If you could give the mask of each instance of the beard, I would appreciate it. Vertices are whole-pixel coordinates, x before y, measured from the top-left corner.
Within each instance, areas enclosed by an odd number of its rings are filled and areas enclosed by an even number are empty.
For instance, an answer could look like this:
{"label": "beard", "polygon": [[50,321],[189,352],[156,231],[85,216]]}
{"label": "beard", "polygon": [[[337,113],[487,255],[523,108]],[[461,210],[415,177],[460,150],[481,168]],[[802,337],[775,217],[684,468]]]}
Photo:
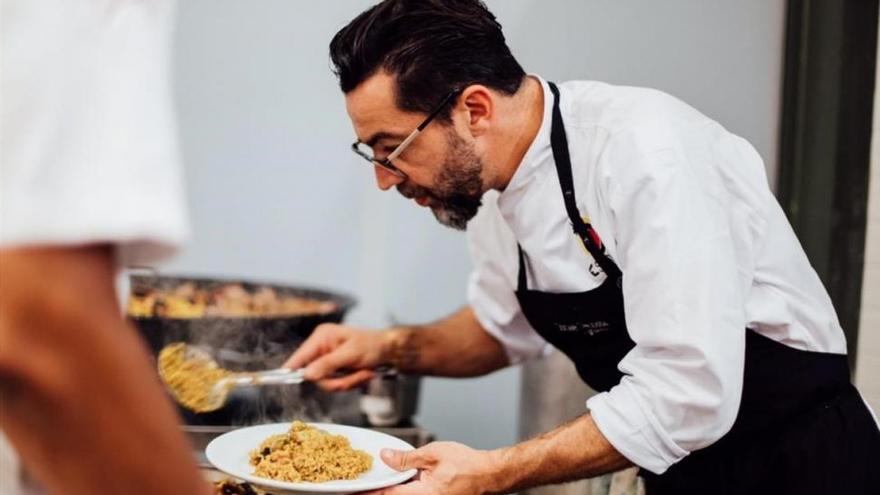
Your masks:
{"label": "beard", "polygon": [[447,135],[447,153],[434,187],[429,189],[406,182],[397,186],[398,192],[408,198],[427,197],[432,200],[431,209],[436,219],[443,225],[458,230],[465,230],[468,222],[475,216],[481,205],[481,199],[484,191],[482,176],[483,164],[472,146],[450,129]]}

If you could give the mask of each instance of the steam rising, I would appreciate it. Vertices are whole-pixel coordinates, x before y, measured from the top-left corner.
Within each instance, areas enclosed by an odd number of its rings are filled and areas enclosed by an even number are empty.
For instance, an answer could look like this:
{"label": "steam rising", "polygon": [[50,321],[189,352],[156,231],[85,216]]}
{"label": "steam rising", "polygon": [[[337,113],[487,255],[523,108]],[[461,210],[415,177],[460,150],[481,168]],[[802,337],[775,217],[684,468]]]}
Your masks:
{"label": "steam rising", "polygon": [[[182,342],[200,347],[209,353],[220,366],[231,371],[261,371],[280,367],[317,324],[327,321],[338,320],[351,302],[332,294],[269,285],[279,293],[334,302],[340,309],[335,312],[289,317],[211,317],[174,319],[158,317],[136,318],[134,322],[155,353],[172,342]],[[230,395],[226,406],[214,412],[198,414],[179,407],[184,424],[195,426],[241,426],[274,422],[289,422],[295,419],[307,421],[354,423],[361,423],[357,392],[335,393],[324,392],[311,382],[298,385],[275,385],[235,389]],[[193,283],[205,290],[231,282],[215,280],[135,275],[131,277],[131,291],[167,290],[185,283]],[[250,292],[266,286],[243,283],[244,287]]]}

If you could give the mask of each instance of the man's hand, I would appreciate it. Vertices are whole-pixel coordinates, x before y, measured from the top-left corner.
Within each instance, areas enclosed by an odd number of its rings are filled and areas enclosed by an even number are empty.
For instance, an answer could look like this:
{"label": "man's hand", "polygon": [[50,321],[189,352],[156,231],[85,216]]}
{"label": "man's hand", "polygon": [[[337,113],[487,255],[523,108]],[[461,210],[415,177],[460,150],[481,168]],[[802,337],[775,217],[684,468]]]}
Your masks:
{"label": "man's hand", "polygon": [[416,481],[368,493],[370,495],[438,495],[514,493],[536,486],[561,483],[595,476],[631,466],[630,462],[615,450],[597,428],[591,417],[587,414],[540,436],[510,447],[489,451],[478,451],[457,443],[437,442],[413,451],[405,452],[385,450],[381,452],[382,460],[389,466],[398,470],[419,469]]}
{"label": "man's hand", "polygon": [[[332,391],[351,389],[373,378],[375,374],[373,369],[387,362],[388,348],[391,344],[390,331],[373,331],[335,324],[324,324],[317,327],[313,333],[294,353],[283,366],[292,369],[305,368],[305,376],[308,380],[317,381],[322,388]],[[341,377],[332,376],[342,370],[347,370],[351,373]]]}
{"label": "man's hand", "polygon": [[476,495],[495,493],[494,480],[498,472],[495,456],[492,452],[476,450],[461,444],[450,442],[434,442],[414,451],[399,451],[386,449],[381,452],[381,458],[390,467],[399,471],[418,468],[419,472],[414,481],[408,483],[371,492],[365,495]]}
{"label": "man's hand", "polygon": [[[504,367],[509,363],[502,344],[483,329],[470,308],[466,307],[439,321],[428,325],[406,326],[379,331],[373,331],[335,324],[320,325],[283,366],[293,369],[305,368],[306,378],[315,381],[328,390],[343,390],[352,388],[374,377],[373,369],[389,363],[402,373],[452,377],[464,377],[481,376]],[[332,376],[342,370],[350,372],[346,377]]]}

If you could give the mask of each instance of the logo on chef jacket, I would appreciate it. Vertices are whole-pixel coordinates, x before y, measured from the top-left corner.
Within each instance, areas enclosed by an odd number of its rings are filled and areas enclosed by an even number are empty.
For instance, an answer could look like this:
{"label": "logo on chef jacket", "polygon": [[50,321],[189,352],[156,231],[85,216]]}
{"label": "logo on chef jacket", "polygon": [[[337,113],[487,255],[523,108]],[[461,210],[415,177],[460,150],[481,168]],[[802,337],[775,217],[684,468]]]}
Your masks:
{"label": "logo on chef jacket", "polygon": [[[588,270],[592,276],[597,277],[604,273],[604,272],[587,248],[582,238],[576,234],[573,234],[586,255],[590,257],[591,260],[589,265]],[[590,224],[591,220],[588,215],[584,215],[582,218],[584,222]]]}
{"label": "logo on chef jacket", "polygon": [[558,331],[565,333],[571,333],[573,332],[584,333],[591,336],[604,332],[610,329],[610,323],[601,320],[599,321],[567,323],[557,323],[556,326]]}

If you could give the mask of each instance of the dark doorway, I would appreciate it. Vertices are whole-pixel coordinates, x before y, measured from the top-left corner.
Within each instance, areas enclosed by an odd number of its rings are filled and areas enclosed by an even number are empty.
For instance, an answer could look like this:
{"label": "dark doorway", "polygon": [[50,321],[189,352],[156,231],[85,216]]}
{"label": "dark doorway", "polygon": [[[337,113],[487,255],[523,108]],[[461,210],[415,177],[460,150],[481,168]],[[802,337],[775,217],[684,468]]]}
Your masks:
{"label": "dark doorway", "polygon": [[830,293],[848,340],[851,366],[855,364],[863,268],[877,39],[878,0],[789,0],[786,31],[778,196],[813,265]]}

